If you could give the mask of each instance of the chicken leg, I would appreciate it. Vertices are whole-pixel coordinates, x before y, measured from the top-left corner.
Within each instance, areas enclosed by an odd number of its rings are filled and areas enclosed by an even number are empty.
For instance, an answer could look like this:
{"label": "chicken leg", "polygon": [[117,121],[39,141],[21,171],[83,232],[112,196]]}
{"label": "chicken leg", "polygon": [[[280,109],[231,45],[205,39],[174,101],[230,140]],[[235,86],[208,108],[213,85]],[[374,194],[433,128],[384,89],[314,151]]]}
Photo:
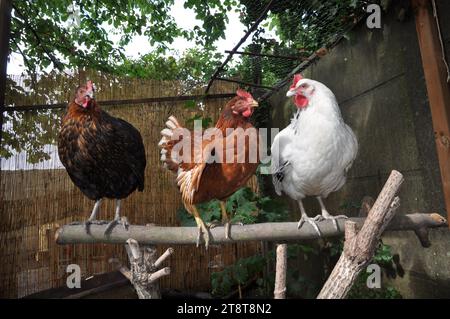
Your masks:
{"label": "chicken leg", "polygon": [[319,237],[323,236],[322,235],[317,224],[317,220],[318,221],[323,217],[320,215],[318,215],[315,217],[314,218],[308,217],[305,210],[301,199],[298,200],[298,201],[301,213],[301,217],[298,223],[298,229],[300,229],[305,222],[309,223],[313,228],[315,230]]}
{"label": "chicken leg", "polygon": [[95,202],[95,203],[91,214],[89,218],[84,224],[85,229],[88,234],[89,232],[89,225],[93,223],[96,219],[96,216],[98,212],[103,199],[101,198]]}
{"label": "chicken leg", "polygon": [[115,217],[114,218],[107,226],[105,233],[106,234],[112,231],[112,230],[115,226],[116,225],[120,223],[124,228],[126,230],[127,230],[129,225],[127,220],[126,217],[120,217],[120,213],[121,201],[120,199],[116,199]]}
{"label": "chicken leg", "polygon": [[208,225],[210,229],[214,228],[215,227],[223,225],[225,229],[225,238],[229,240],[230,239],[231,239],[230,233],[231,229],[231,225],[238,225],[243,226],[243,223],[239,222],[233,223],[232,224],[226,210],[226,205],[224,201],[219,201],[221,210],[222,220],[221,222],[214,221]]}
{"label": "chicken leg", "polygon": [[331,219],[336,230],[339,230],[337,222],[337,219],[343,219],[343,218],[347,219],[348,217],[344,215],[340,215],[334,216],[328,213],[328,212],[326,209],[322,199],[321,196],[317,196],[317,201],[318,199],[321,209],[321,216],[320,220],[324,220]]}
{"label": "chicken leg", "polygon": [[208,249],[209,243],[209,231],[202,219],[195,205],[186,205],[187,210],[193,215],[197,224],[198,229],[198,233],[196,242],[196,246],[199,247],[200,241],[200,239],[202,235],[203,234],[205,242],[205,248]]}
{"label": "chicken leg", "polygon": [[226,239],[230,239],[230,221],[228,215],[226,211],[226,207],[225,202],[221,201],[220,202],[221,211],[222,217],[222,222],[225,228],[225,237]]}

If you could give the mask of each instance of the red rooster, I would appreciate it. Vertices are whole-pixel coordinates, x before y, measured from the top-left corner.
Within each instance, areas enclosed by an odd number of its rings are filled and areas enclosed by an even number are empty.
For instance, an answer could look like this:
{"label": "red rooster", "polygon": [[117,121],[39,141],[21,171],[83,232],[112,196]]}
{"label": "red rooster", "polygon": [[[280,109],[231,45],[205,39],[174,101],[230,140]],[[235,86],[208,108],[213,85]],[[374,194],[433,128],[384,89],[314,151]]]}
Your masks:
{"label": "red rooster", "polygon": [[[227,214],[224,201],[247,182],[257,169],[259,158],[257,148],[257,131],[249,121],[254,109],[258,104],[249,93],[243,90],[238,90],[237,95],[226,104],[215,126],[214,138],[209,139],[205,138],[199,143],[195,143],[195,134],[205,135],[209,129],[204,132],[190,132],[183,128],[174,116],[170,116],[166,124],[167,128],[161,130],[162,138],[159,144],[161,148],[161,158],[165,167],[177,175],[177,183],[180,189],[183,203],[187,211],[194,216],[198,227],[197,247],[203,232],[205,245],[208,249],[209,241],[209,234],[206,226],[201,218],[195,204],[219,199],[222,213],[222,220],[225,224],[225,236],[229,239],[229,218]],[[177,146],[183,144],[188,146],[182,151],[184,156],[176,152]],[[254,132],[256,139],[255,143],[250,143],[252,136],[247,132]],[[252,161],[250,146],[254,147],[256,154]],[[244,142],[240,145],[236,142],[244,138]],[[179,134],[183,131],[188,134]]]}
{"label": "red rooster", "polygon": [[120,200],[127,197],[137,189],[141,192],[144,188],[144,172],[146,164],[144,145],[139,131],[126,121],[111,116],[99,107],[94,98],[94,90],[92,82],[88,81],[86,85],[82,85],[77,88],[74,101],[69,104],[67,112],[63,119],[58,139],[58,149],[59,157],[74,184],[90,199],[96,201],[90,217],[86,223],[86,231],[95,218],[103,198],[116,199],[115,219],[107,225],[107,233],[120,221],[126,229],[127,223],[125,218],[120,219]]}

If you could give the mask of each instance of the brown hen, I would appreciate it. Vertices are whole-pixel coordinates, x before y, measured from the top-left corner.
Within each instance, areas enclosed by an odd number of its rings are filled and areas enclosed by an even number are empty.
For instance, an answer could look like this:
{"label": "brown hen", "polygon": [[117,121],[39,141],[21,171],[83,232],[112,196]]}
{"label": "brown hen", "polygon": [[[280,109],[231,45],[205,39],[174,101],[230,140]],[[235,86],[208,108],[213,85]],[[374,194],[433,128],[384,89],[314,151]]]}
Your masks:
{"label": "brown hen", "polygon": [[176,179],[181,193],[183,203],[187,211],[194,216],[198,227],[197,247],[203,232],[206,248],[209,244],[209,236],[208,229],[201,218],[196,206],[197,204],[217,199],[221,202],[222,220],[225,224],[225,236],[229,239],[230,224],[224,201],[241,187],[245,185],[248,180],[256,171],[259,161],[258,132],[249,121],[254,109],[258,104],[248,92],[238,89],[237,95],[226,104],[214,128],[204,130],[190,131],[182,127],[174,116],[170,116],[166,124],[166,128],[161,131],[162,138],[159,144],[161,148],[161,158],[165,167],[177,175]]}

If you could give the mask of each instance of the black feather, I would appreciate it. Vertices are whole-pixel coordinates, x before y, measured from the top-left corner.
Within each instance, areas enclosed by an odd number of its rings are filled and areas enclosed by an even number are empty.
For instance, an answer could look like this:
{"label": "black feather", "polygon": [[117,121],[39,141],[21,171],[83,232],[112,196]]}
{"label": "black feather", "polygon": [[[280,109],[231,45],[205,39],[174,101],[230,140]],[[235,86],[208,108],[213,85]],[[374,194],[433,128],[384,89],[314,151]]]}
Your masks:
{"label": "black feather", "polygon": [[274,173],[275,178],[281,183],[284,179],[285,176],[284,171],[285,167],[289,165],[290,163],[291,162],[287,161],[286,162],[285,161],[281,167],[279,167],[278,171]]}

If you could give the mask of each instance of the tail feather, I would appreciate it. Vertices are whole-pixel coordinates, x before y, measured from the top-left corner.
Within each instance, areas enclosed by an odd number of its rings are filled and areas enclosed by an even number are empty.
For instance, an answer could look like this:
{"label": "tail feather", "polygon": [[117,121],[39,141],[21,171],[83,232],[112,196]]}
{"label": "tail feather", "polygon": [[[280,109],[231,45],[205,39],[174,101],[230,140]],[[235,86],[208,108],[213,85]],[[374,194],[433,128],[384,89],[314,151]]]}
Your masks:
{"label": "tail feather", "polygon": [[158,145],[161,149],[161,161],[163,162],[163,166],[173,172],[177,173],[179,167],[179,163],[176,159],[172,158],[172,147],[180,141],[182,137],[176,139],[172,139],[173,135],[174,137],[173,130],[174,130],[182,127],[174,116],[170,116],[165,124],[166,124],[166,128],[164,128],[161,132],[162,137]]}
{"label": "tail feather", "polygon": [[162,130],[161,133],[162,136],[165,137],[170,138],[168,139],[172,138],[173,134],[172,129],[170,128],[166,128]]}

